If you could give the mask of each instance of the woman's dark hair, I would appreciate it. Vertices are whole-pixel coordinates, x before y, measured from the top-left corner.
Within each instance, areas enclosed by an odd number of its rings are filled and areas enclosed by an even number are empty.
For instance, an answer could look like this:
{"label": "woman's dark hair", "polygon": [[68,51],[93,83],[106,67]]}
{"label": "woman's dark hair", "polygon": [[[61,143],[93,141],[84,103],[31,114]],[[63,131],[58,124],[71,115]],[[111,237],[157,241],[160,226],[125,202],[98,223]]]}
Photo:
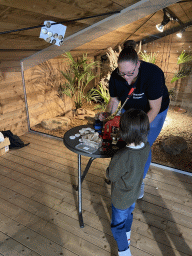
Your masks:
{"label": "woman's dark hair", "polygon": [[142,142],[147,142],[147,139],[149,131],[150,126],[149,124],[149,120],[147,115],[144,111],[135,109],[130,109],[123,113],[123,114],[120,119],[120,128],[119,133],[120,131],[120,137],[128,144],[135,143],[133,144],[138,145]]}
{"label": "woman's dark hair", "polygon": [[124,42],[123,47],[124,49],[131,46],[135,51],[136,47],[136,42],[133,40],[128,40]]}
{"label": "woman's dark hair", "polygon": [[138,61],[138,57],[137,53],[132,46],[131,46],[124,48],[120,53],[118,59],[118,63],[120,62],[129,61],[133,62],[135,65]]}

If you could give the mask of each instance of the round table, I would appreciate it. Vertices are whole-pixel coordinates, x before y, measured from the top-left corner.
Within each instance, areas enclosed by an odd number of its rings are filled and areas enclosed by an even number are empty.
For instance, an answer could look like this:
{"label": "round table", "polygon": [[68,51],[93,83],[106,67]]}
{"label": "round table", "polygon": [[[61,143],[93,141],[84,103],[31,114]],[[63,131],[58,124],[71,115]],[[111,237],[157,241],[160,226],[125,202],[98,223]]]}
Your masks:
{"label": "round table", "polygon": [[[77,145],[81,143],[80,140],[79,142],[80,137],[75,137],[74,139],[70,139],[71,136],[75,136],[75,134],[79,134],[79,130],[83,128],[89,128],[87,127],[94,129],[91,125],[81,125],[83,126],[78,126],[73,128],[66,132],[63,138],[63,142],[66,147],[71,151],[78,154],[78,186],[74,185],[73,184],[73,188],[77,191],[78,189],[78,198],[79,218],[79,223],[81,228],[85,226],[84,225],[82,214],[82,192],[81,185],[94,159],[99,158],[110,158],[121,148],[125,146],[125,142],[118,142],[116,146],[112,145],[110,141],[104,141],[102,147],[99,148],[93,153],[86,152],[76,148]],[[81,174],[81,155],[85,156],[90,157],[90,158],[82,175]]]}

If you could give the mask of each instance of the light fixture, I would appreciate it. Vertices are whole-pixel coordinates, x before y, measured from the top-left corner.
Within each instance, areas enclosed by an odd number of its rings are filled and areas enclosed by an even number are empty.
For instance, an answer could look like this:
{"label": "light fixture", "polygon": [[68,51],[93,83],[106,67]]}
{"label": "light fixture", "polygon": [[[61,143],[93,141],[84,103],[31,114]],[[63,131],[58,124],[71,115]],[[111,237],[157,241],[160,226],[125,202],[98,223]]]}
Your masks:
{"label": "light fixture", "polygon": [[171,18],[170,14],[167,14],[164,8],[163,11],[164,13],[163,20],[160,24],[156,25],[157,30],[161,32],[163,32],[164,28],[164,27],[171,19]]}
{"label": "light fixture", "polygon": [[182,30],[176,34],[178,36],[176,37],[182,38],[183,34],[185,31],[184,29]]}
{"label": "light fixture", "polygon": [[[44,39],[46,42],[51,43],[55,45],[60,46],[63,44],[63,40],[66,30],[67,27],[61,24],[58,24],[55,22],[51,21],[45,21],[44,23],[45,27],[44,25],[41,29],[40,36],[40,38]],[[57,24],[53,24],[55,23]]]}

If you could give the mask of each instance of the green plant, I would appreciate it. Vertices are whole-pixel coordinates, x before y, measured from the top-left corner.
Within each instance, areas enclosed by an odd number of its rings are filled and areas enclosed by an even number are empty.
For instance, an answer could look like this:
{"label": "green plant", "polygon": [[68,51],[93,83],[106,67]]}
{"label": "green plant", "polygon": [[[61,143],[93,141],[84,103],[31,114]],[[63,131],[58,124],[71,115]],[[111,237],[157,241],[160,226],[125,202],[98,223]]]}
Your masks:
{"label": "green plant", "polygon": [[183,65],[179,71],[175,73],[175,74],[172,79],[171,82],[172,83],[182,78],[189,76],[191,74],[192,68],[191,66],[186,64],[187,63],[192,61],[192,56],[190,54],[186,53],[183,50],[182,52],[178,58],[177,63],[178,65],[183,64]]}
{"label": "green plant", "polygon": [[140,55],[142,60],[148,62],[155,64],[156,60],[156,59],[158,55],[157,53],[151,53],[153,52],[149,53],[145,52],[140,52],[139,55]]}
{"label": "green plant", "polygon": [[107,88],[101,83],[97,86],[100,88],[96,89],[98,88],[92,88],[89,93],[89,98],[93,101],[97,103],[101,103],[96,106],[95,105],[95,109],[100,109],[105,110],[105,109],[109,102],[110,96],[108,88]]}
{"label": "green plant", "polygon": [[61,71],[62,74],[66,80],[66,82],[62,85],[61,85],[59,89],[60,93],[66,94],[68,96],[74,99],[76,109],[80,108],[82,106],[82,102],[83,98],[87,98],[85,96],[85,89],[89,83],[89,82],[93,80],[96,76],[94,73],[94,68],[99,65],[98,61],[93,62],[95,61],[90,62],[88,61],[87,54],[82,54],[84,55],[76,60],[75,61],[70,52],[67,52],[63,57],[68,59],[69,66],[68,69],[66,67],[65,71]]}
{"label": "green plant", "polygon": [[169,95],[171,100],[175,100],[176,96],[176,88],[170,88],[172,89],[168,90]]}
{"label": "green plant", "polygon": [[188,54],[183,51],[182,52],[178,58],[177,62],[178,66],[180,64],[186,63],[192,61],[192,56],[189,54]]}
{"label": "green plant", "polygon": [[184,78],[190,75],[191,73],[191,67],[182,66],[184,67],[180,68],[182,69],[178,71],[174,76],[171,81],[171,83],[173,83],[178,80],[182,78]]}
{"label": "green plant", "polygon": [[109,82],[110,76],[114,69],[117,68],[118,64],[118,58],[119,54],[121,51],[122,50],[120,46],[119,46],[117,51],[113,50],[110,46],[107,50],[106,54],[108,58],[109,62],[109,70],[107,74],[101,79],[99,83],[98,88],[92,88],[86,96],[89,101],[93,101],[100,104],[95,106],[95,109],[98,109],[105,110],[105,109],[108,104],[110,97],[108,86]]}

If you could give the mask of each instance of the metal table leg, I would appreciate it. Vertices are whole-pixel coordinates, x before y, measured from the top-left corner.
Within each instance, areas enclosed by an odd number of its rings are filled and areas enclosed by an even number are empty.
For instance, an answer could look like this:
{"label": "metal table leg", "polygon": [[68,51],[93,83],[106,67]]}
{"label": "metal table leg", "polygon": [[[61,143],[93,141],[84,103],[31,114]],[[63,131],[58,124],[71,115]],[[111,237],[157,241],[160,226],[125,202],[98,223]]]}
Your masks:
{"label": "metal table leg", "polygon": [[74,185],[73,184],[73,188],[77,191],[78,189],[78,202],[79,212],[78,210],[79,214],[79,223],[81,228],[85,227],[84,226],[83,218],[82,213],[82,190],[81,186],[84,179],[86,175],[87,174],[92,162],[95,158],[90,158],[84,171],[82,177],[81,174],[81,156],[82,155],[78,154],[78,186]]}
{"label": "metal table leg", "polygon": [[[81,185],[83,181],[87,174],[90,167],[92,163],[95,158],[93,158],[91,157],[88,162],[84,171],[81,177]],[[75,190],[78,191],[78,186],[76,185],[72,185]],[[80,156],[81,158],[81,155]]]}
{"label": "metal table leg", "polygon": [[82,212],[82,200],[81,185],[81,155],[78,154],[78,198],[79,214],[79,223],[81,228],[85,227],[84,226]]}

